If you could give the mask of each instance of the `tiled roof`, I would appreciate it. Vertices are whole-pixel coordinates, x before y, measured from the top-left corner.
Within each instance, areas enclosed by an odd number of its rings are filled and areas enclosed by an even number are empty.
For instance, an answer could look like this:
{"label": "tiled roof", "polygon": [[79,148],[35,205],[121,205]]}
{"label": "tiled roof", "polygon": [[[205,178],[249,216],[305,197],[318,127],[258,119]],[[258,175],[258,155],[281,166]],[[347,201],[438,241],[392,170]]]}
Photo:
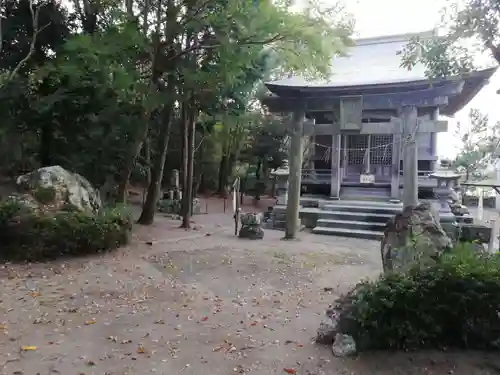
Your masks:
{"label": "tiled roof", "polygon": [[294,77],[278,81],[271,82],[275,85],[291,86],[314,87],[338,87],[372,85],[410,82],[426,79],[424,66],[419,64],[409,71],[401,66],[401,56],[397,53],[402,50],[412,36],[428,37],[432,36],[433,32],[427,32],[416,34],[407,34],[356,40],[356,45],[348,50],[348,56],[335,58],[332,63],[333,74],[328,81],[316,82],[309,82],[299,77]]}

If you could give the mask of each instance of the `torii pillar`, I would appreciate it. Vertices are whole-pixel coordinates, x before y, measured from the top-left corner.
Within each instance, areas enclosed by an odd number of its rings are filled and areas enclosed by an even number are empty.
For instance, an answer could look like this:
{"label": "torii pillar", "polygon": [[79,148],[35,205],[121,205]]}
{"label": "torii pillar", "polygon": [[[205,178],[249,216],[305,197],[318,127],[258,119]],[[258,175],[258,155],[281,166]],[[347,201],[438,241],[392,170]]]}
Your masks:
{"label": "torii pillar", "polygon": [[288,192],[286,214],[285,235],[284,239],[295,239],[299,228],[299,212],[300,204],[301,182],[303,156],[302,143],[302,137],[304,132],[305,112],[305,108],[302,106],[298,106],[296,110],[292,112],[291,130],[292,132],[290,145],[288,162],[289,160]]}

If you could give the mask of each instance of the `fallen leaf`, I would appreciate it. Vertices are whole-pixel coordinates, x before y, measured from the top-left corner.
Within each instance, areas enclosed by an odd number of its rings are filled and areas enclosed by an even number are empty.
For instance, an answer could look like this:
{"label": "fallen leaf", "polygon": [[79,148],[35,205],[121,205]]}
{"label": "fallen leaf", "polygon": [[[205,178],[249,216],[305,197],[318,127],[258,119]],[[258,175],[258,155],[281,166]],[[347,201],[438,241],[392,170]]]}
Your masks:
{"label": "fallen leaf", "polygon": [[37,346],[23,346],[22,349],[24,351],[33,351],[37,350]]}
{"label": "fallen leaf", "polygon": [[297,370],[296,370],[292,368],[284,368],[283,371],[289,374],[297,374]]}
{"label": "fallen leaf", "polygon": [[137,353],[139,354],[143,354],[147,352],[146,351],[144,347],[145,346],[140,345],[137,349]]}
{"label": "fallen leaf", "polygon": [[85,325],[91,325],[96,323],[96,321],[94,318],[85,322]]}
{"label": "fallen leaf", "polygon": [[37,291],[34,291],[30,292],[30,295],[33,297],[38,297],[42,294],[41,293]]}

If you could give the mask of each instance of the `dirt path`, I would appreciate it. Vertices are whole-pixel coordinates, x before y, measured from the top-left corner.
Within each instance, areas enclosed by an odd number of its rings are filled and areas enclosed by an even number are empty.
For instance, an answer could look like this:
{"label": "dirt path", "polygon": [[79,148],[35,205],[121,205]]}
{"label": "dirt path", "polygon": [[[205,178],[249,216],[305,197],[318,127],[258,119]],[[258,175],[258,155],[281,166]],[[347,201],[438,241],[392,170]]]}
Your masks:
{"label": "dirt path", "polygon": [[[374,354],[356,359],[336,359],[328,348],[315,345],[312,340],[324,312],[335,296],[362,278],[375,276],[380,272],[378,242],[301,234],[301,241],[287,242],[280,240],[281,232],[266,231],[265,240],[252,242],[237,239],[231,235],[231,214],[200,215],[198,229],[188,232],[178,229],[178,222],[159,219],[154,227],[138,230],[134,245],[113,254],[52,264],[24,266],[4,265],[0,270],[0,366],[3,374],[49,375],[156,374],[216,375],[237,374],[267,375],[292,373],[312,375],[329,374],[438,374],[483,375],[496,373],[488,364],[491,358],[482,354],[425,353],[415,354]],[[20,351],[23,346],[33,346],[37,350]],[[324,287],[332,287],[333,291],[325,292]],[[144,243],[153,239],[152,246]]]}

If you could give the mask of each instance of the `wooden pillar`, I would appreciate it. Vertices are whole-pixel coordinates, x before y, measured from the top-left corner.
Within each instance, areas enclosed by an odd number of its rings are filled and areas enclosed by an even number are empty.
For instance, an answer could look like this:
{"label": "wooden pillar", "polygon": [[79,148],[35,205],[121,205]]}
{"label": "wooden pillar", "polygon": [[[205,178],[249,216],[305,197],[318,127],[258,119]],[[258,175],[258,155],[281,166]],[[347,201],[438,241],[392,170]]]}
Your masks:
{"label": "wooden pillar", "polygon": [[305,110],[301,107],[294,111],[292,115],[292,132],[289,153],[289,176],[288,180],[289,184],[287,201],[286,216],[285,239],[295,239],[299,228],[299,213],[300,203],[301,181],[302,157],[303,159],[302,140],[305,115]]}
{"label": "wooden pillar", "polygon": [[392,157],[391,180],[391,199],[401,199],[400,194],[400,165],[402,144],[401,143],[401,131],[394,133],[393,137],[392,150]]}
{"label": "wooden pillar", "polygon": [[342,177],[340,172],[341,144],[341,134],[335,132],[332,136],[332,144],[331,167],[331,189],[330,196],[333,198],[339,198],[340,192],[340,181]]}
{"label": "wooden pillar", "polygon": [[403,193],[403,201],[404,207],[410,206],[414,206],[418,204],[418,159],[416,139],[417,139],[417,108],[414,106],[404,106],[401,111],[401,115],[403,135],[402,143],[403,147],[403,176],[404,180]]}

